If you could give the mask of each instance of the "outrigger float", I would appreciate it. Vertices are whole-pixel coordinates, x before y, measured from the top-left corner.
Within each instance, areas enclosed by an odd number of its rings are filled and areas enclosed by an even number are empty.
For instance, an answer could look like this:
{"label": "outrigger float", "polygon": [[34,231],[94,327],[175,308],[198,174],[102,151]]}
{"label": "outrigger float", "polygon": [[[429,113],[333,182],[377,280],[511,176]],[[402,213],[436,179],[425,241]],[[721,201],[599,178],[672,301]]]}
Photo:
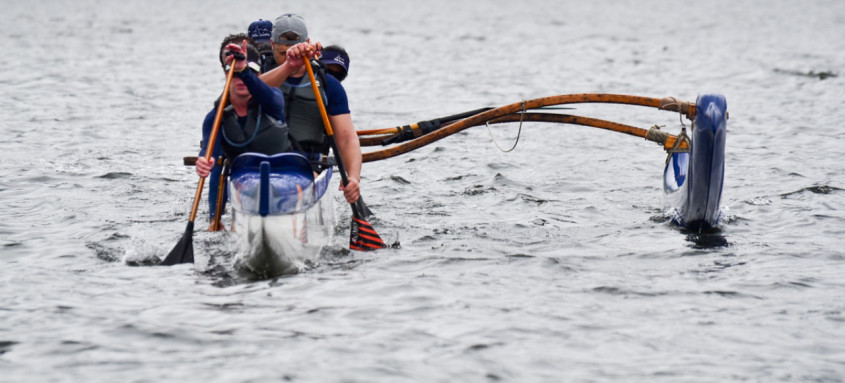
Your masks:
{"label": "outrigger float", "polygon": [[[727,110],[724,96],[716,94],[700,95],[695,103],[681,101],[673,97],[657,98],[608,94],[570,94],[528,100],[496,108],[484,108],[441,118],[392,128],[358,131],[361,147],[390,146],[383,149],[363,153],[363,162],[378,161],[401,155],[471,127],[489,124],[520,122],[540,122],[582,125],[624,133],[660,144],[668,154],[663,174],[663,186],[666,208],[675,223],[690,230],[705,231],[718,227],[720,218],[720,204],[724,180]],[[245,251],[238,255],[237,262],[258,273],[273,275],[295,271],[310,259],[314,259],[330,240],[335,227],[330,198],[325,198],[325,191],[332,174],[331,168],[315,179],[310,171],[310,164],[302,156],[287,154],[271,157],[249,154],[238,158],[231,164],[232,175],[228,182],[233,208],[233,230],[245,242]],[[582,103],[600,103],[638,105],[678,113],[692,122],[689,134],[685,125],[676,136],[662,130],[657,125],[646,129],[593,118],[546,111],[551,107]],[[350,247],[356,250],[385,247],[366,220],[356,223],[357,218],[370,216],[365,206],[356,209],[353,203],[353,221],[352,236],[361,235],[363,239],[351,240]]]}

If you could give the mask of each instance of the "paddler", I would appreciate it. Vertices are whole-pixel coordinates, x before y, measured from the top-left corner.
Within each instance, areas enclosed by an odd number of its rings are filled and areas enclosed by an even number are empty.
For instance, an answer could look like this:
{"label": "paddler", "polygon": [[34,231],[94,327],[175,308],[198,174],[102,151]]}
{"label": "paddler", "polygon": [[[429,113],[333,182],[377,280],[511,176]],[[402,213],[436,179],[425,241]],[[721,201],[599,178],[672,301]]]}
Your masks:
{"label": "paddler", "polygon": [[320,61],[326,68],[326,73],[333,76],[341,83],[347,77],[349,68],[349,56],[345,49],[338,45],[330,45],[323,48],[321,52]]}
{"label": "paddler", "polygon": [[[273,23],[267,20],[260,19],[251,23],[248,27],[248,35],[255,42],[261,56],[260,62],[263,74],[278,66],[274,57],[272,43],[272,33]],[[330,45],[325,47],[321,50],[319,60],[325,67],[326,73],[335,77],[338,81],[342,82],[347,77],[349,68],[349,56],[345,49],[338,45]]]}
{"label": "paddler", "polygon": [[[295,14],[284,14],[274,21],[271,36],[271,44],[275,60],[280,66],[260,76],[271,87],[279,87],[284,94],[286,108],[285,113],[292,137],[296,140],[304,151],[314,158],[328,153],[330,147],[326,132],[304,64],[303,56],[312,57],[315,51],[323,47],[318,43],[311,45],[304,19]],[[358,137],[352,122],[346,91],[337,79],[330,75],[318,76],[317,80],[329,117],[337,145],[350,182],[340,188],[349,204],[358,200],[362,156]]]}
{"label": "paddler", "polygon": [[248,35],[255,43],[261,56],[260,65],[261,63],[261,72],[264,73],[276,67],[277,65],[274,58],[271,42],[271,35],[273,24],[271,21],[260,19],[253,22],[248,26]]}
{"label": "paddler", "polygon": [[256,152],[270,155],[294,150],[285,121],[284,98],[280,90],[270,86],[259,79],[260,69],[258,51],[249,38],[243,34],[228,36],[221,45],[219,56],[225,75],[230,65],[234,65],[235,73],[230,84],[228,100],[222,116],[220,130],[211,160],[206,161],[204,157],[215,117],[219,106],[219,99],[204,120],[202,146],[196,165],[196,171],[199,176],[206,177],[215,169],[216,176],[212,177],[209,183],[210,191],[209,196],[210,218],[215,216],[220,167],[215,167],[215,159],[223,155],[227,158],[232,159],[245,152]]}

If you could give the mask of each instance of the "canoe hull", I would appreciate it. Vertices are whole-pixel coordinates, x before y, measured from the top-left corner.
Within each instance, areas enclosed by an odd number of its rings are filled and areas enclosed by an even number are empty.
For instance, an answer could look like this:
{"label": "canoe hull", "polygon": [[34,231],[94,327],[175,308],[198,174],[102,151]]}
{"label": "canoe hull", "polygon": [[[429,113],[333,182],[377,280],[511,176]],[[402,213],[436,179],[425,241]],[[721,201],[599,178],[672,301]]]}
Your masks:
{"label": "canoe hull", "polygon": [[331,198],[324,198],[332,173],[330,168],[314,178],[310,163],[302,156],[288,153],[272,156],[249,153],[236,158],[232,165],[233,170],[229,185],[233,214],[232,232],[238,236],[239,250],[235,257],[235,268],[261,278],[296,273],[316,262],[322,250],[331,240],[334,230],[335,222],[333,202]]}
{"label": "canoe hull", "polygon": [[287,274],[295,274],[316,263],[322,250],[331,240],[334,229],[334,210],[331,198],[324,198],[307,211],[291,214],[268,216],[252,215],[235,212],[233,220],[233,231],[238,237],[238,252],[235,257],[235,265],[237,269],[244,271],[258,278],[267,278]]}

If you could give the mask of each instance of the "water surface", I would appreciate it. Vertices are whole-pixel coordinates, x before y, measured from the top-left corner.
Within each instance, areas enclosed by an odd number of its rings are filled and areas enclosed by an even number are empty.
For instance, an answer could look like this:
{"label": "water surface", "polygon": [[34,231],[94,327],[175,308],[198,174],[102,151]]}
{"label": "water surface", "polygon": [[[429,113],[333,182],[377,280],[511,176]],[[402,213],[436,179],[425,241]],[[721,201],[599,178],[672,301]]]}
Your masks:
{"label": "water surface", "polygon": [[[0,126],[0,255],[0,372],[9,381],[593,381],[742,381],[835,382],[845,380],[845,252],[845,187],[843,183],[845,66],[845,5],[839,1],[655,2],[593,1],[456,2],[318,1],[289,4],[262,2],[66,1],[48,0],[35,3],[6,2],[0,21],[7,70],[0,71],[1,105],[8,112]],[[374,253],[349,253],[345,248],[349,213],[337,195],[338,234],[317,267],[295,276],[259,281],[238,280],[229,263],[233,251],[221,236],[197,231],[194,239],[198,264],[173,267],[132,267],[162,258],[180,238],[188,218],[197,176],[180,159],[197,151],[201,122],[225,82],[215,55],[221,39],[259,18],[272,19],[286,11],[304,15],[314,40],[345,45],[352,57],[350,76],[345,82],[357,129],[383,128],[548,95],[603,92],[694,100],[699,93],[724,93],[730,111],[723,228],[715,233],[688,232],[667,222],[660,193],[664,151],[645,140],[584,127],[524,124],[516,151],[499,153],[484,127],[470,129],[405,155],[364,165],[363,194],[377,217],[372,222],[384,237],[401,242],[401,247]],[[647,128],[656,124],[676,133],[682,123],[676,114],[632,106],[585,105],[569,112]],[[516,139],[517,124],[495,126],[492,132],[504,146]]]}

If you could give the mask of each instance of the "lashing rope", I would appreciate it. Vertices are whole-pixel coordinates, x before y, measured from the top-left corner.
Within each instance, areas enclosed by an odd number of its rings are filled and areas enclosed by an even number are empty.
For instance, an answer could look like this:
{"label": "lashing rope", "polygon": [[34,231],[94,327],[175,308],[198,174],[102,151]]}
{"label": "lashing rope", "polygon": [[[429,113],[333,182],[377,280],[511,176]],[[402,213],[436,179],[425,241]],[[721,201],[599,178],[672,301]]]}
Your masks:
{"label": "lashing rope", "polygon": [[655,125],[648,130],[645,139],[651,141],[661,144],[665,143],[670,134],[659,129],[663,126]]}
{"label": "lashing rope", "polygon": [[489,120],[485,122],[485,126],[486,126],[491,138],[495,145],[500,151],[505,153],[510,152],[515,149],[519,141],[520,136],[526,110],[526,101],[522,100],[521,104],[521,108],[519,126],[517,136],[511,148],[506,150],[501,147],[492,133],[492,131],[489,125]]}
{"label": "lashing rope", "polygon": [[682,118],[686,116],[682,110],[682,107],[683,103],[679,101],[674,97],[668,97],[663,100],[670,100],[673,102],[666,103],[660,106],[662,107],[677,106],[677,110],[679,114],[679,118],[681,126],[682,126],[685,130],[686,126]]}
{"label": "lashing rope", "polygon": [[[686,132],[686,127],[684,126],[681,131],[676,138],[674,145],[671,149],[667,150],[667,154],[666,163],[668,163],[674,153],[679,153],[690,152],[691,148],[691,141]],[[686,147],[681,146],[682,143],[686,143]]]}

